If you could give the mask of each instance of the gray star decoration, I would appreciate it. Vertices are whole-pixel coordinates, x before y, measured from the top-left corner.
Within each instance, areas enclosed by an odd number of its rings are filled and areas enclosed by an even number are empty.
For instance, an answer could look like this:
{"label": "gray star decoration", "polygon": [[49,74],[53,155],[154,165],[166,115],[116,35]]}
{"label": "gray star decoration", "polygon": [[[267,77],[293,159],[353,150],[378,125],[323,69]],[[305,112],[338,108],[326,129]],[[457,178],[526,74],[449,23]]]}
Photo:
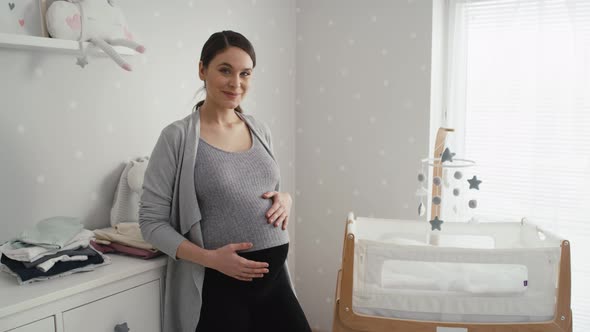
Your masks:
{"label": "gray star decoration", "polygon": [[444,152],[443,153],[441,158],[441,162],[443,162],[448,161],[453,162],[452,158],[454,157],[456,153],[452,153],[449,149],[450,148],[445,148]]}
{"label": "gray star decoration", "polygon": [[479,184],[483,182],[482,181],[477,179],[477,177],[475,176],[473,176],[473,178],[466,181],[468,181],[470,185],[469,189],[475,189],[479,190]]}
{"label": "gray star decoration", "polygon": [[86,56],[80,56],[82,57],[78,57],[77,60],[76,65],[81,66],[79,67],[84,68],[88,63]]}
{"label": "gray star decoration", "polygon": [[119,324],[115,326],[114,331],[117,332],[126,332],[130,331],[126,322],[125,323]]}
{"label": "gray star decoration", "polygon": [[430,220],[430,225],[431,223],[432,230],[438,229],[440,232],[441,228],[441,224],[445,222],[444,221],[439,219],[438,220],[438,216],[434,216],[436,217],[432,220]]}

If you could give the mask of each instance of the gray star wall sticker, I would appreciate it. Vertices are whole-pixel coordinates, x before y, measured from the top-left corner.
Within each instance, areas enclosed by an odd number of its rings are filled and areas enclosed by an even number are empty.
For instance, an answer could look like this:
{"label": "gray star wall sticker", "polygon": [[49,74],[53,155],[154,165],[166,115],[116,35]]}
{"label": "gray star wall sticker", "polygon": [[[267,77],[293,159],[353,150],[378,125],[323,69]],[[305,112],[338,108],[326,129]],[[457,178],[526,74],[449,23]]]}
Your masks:
{"label": "gray star wall sticker", "polygon": [[468,181],[470,185],[469,189],[475,189],[479,190],[479,184],[483,182],[482,181],[477,179],[477,177],[475,176],[473,176],[473,178],[466,181]]}
{"label": "gray star wall sticker", "polygon": [[430,220],[430,225],[431,223],[432,230],[438,229],[440,232],[441,228],[441,224],[445,222],[444,221],[439,219],[438,220],[438,216],[434,216],[436,217],[432,220]]}
{"label": "gray star wall sticker", "polygon": [[448,161],[453,162],[452,158],[454,157],[456,153],[452,153],[449,148],[445,148],[444,152],[443,153],[441,158],[441,162],[443,162]]}

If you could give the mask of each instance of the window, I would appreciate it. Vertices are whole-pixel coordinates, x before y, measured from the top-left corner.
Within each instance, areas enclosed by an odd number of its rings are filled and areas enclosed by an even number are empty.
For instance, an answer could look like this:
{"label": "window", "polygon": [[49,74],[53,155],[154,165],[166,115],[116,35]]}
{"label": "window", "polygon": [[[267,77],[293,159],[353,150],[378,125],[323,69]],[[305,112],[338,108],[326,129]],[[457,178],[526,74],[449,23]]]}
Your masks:
{"label": "window", "polygon": [[446,56],[442,124],[456,129],[457,154],[477,161],[481,182],[477,214],[498,221],[526,219],[571,241],[572,245],[572,307],[574,318],[574,330],[590,332],[590,261],[584,255],[590,251],[590,0],[448,0],[446,11]]}

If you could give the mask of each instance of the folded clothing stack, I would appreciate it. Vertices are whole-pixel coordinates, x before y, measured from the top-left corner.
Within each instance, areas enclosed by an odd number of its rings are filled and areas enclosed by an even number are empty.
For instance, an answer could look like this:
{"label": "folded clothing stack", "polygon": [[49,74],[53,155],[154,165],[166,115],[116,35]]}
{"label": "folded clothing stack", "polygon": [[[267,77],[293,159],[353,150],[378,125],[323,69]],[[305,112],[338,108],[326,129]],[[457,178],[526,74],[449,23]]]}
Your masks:
{"label": "folded clothing stack", "polygon": [[112,227],[94,230],[94,232],[96,239],[90,243],[94,248],[104,253],[118,253],[145,259],[149,259],[161,255],[162,253],[144,240],[142,236],[138,222],[123,222]]}
{"label": "folded clothing stack", "polygon": [[16,277],[19,284],[23,284],[60,277],[74,273],[94,270],[97,267],[111,263],[110,259],[92,247],[90,243],[95,234],[91,230],[84,229],[79,219],[68,217],[53,217],[39,221],[34,227],[24,231],[14,239],[3,244],[0,248],[1,255],[0,260],[0,269]]}

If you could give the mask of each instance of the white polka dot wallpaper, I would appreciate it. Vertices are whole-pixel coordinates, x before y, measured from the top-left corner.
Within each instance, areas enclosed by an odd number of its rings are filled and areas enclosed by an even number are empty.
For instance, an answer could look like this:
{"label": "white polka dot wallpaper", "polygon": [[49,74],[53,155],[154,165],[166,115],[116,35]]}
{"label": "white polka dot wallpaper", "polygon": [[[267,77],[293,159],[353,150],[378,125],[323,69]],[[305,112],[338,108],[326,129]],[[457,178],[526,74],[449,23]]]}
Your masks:
{"label": "white polka dot wallpaper", "polygon": [[297,0],[296,102],[296,197],[297,227],[296,276],[298,295],[312,326],[319,331],[331,331],[336,279],[340,263],[345,219],[348,212],[367,217],[400,218],[415,218],[415,173],[420,159],[428,153],[432,11],[432,1],[377,1]]}
{"label": "white polka dot wallpaper", "polygon": [[125,162],[133,158],[149,155],[162,129],[168,124],[189,114],[194,104],[204,96],[194,94],[203,86],[198,77],[198,61],[202,45],[212,33],[226,29],[242,32],[253,43],[257,57],[252,89],[242,105],[245,111],[270,125],[281,174],[282,189],[292,194],[294,205],[289,226],[291,241],[289,260],[298,298],[314,331],[331,332],[336,276],[340,265],[344,222],[349,211],[361,216],[391,218],[415,218],[415,177],[418,161],[428,153],[432,32],[432,1],[416,0],[229,0],[221,1],[189,0],[155,1],[128,0],[119,1],[136,40],[146,45],[145,55],[124,56],[134,69],[127,73],[105,56],[90,56],[84,69],[76,65],[76,55],[49,51],[30,51],[0,48],[0,212],[0,244],[43,218],[60,215],[79,216],[89,229],[107,227],[115,188]]}

